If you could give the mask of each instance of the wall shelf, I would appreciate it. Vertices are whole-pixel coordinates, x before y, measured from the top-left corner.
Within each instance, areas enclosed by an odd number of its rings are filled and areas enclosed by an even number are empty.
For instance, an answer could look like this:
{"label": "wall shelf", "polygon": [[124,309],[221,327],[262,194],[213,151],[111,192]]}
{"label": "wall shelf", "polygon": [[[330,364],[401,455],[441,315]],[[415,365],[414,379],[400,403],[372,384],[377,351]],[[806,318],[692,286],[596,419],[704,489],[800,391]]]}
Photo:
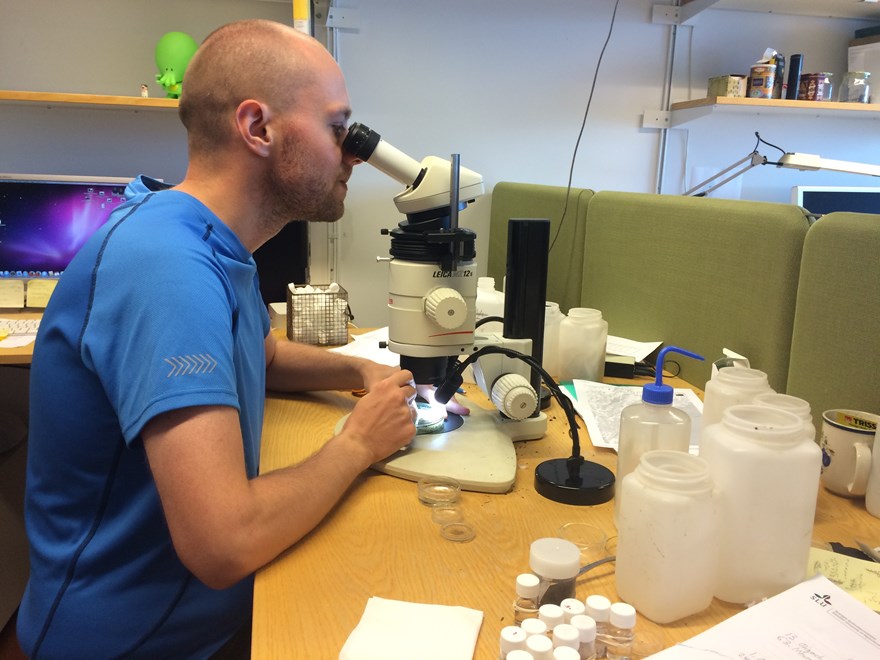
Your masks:
{"label": "wall shelf", "polygon": [[714,114],[744,114],[778,116],[784,115],[809,117],[867,119],[880,120],[880,104],[872,104],[806,101],[728,97],[709,97],[700,99],[675,103],[671,107],[671,126],[678,126]]}
{"label": "wall shelf", "polygon": [[87,94],[0,90],[0,103],[31,105],[37,105],[49,107],[64,107],[75,106],[112,109],[145,110],[163,110],[176,109],[178,105],[177,99]]}
{"label": "wall shelf", "polygon": [[681,7],[681,21],[684,22],[706,9],[728,9],[755,12],[836,18],[870,20],[880,20],[880,4],[869,2],[858,2],[854,0],[684,0]]}

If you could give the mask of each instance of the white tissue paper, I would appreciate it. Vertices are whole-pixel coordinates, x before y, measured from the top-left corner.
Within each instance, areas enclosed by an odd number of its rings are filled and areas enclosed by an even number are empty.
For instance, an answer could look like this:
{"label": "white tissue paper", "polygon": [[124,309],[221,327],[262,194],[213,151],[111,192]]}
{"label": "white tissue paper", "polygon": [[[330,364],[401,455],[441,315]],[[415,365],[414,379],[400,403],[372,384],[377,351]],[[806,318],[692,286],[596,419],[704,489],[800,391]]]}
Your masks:
{"label": "white tissue paper", "polygon": [[481,611],[463,607],[413,603],[372,597],[368,601],[361,620],[348,638],[339,655],[339,660],[456,660],[472,660],[483,615]]}

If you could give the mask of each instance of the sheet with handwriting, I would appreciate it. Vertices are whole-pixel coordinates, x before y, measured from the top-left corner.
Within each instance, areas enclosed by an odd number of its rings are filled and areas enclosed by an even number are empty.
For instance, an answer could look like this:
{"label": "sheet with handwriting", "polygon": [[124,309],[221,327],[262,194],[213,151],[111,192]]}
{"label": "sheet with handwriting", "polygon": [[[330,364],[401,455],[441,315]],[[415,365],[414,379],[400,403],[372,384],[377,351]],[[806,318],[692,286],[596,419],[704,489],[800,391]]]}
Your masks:
{"label": "sheet with handwriting", "polygon": [[818,574],[776,596],[751,607],[702,633],[650,657],[654,660],[846,660],[880,658],[880,616],[822,575]]}

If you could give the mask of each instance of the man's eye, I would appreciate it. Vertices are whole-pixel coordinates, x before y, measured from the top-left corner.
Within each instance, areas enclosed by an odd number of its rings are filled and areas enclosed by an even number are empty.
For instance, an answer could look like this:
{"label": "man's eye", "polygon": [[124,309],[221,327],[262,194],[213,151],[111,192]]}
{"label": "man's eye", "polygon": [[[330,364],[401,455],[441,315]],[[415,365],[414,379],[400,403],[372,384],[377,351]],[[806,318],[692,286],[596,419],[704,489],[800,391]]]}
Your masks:
{"label": "man's eye", "polygon": [[343,124],[335,124],[332,126],[334,134],[337,139],[341,141],[346,135],[349,129]]}

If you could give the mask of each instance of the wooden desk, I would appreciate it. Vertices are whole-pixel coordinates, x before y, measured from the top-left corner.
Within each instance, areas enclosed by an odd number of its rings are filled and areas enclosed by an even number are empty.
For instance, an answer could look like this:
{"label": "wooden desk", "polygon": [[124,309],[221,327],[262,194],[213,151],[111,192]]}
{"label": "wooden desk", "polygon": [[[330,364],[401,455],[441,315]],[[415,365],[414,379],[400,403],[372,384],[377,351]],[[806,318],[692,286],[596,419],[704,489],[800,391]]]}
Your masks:
{"label": "wooden desk", "polygon": [[[34,342],[29,344],[15,348],[0,348],[0,365],[28,365],[32,362]],[[14,318],[23,319],[42,318],[42,312],[0,311],[0,318]]]}
{"label": "wooden desk", "polygon": [[[463,544],[443,540],[428,508],[418,501],[415,483],[370,471],[359,478],[345,498],[316,530],[277,560],[257,573],[255,586],[252,658],[302,658],[335,660],[347,637],[359,621],[369,596],[415,602],[465,606],[483,611],[484,617],[474,656],[476,660],[497,660],[500,628],[513,623],[514,577],[528,569],[529,544],[538,537],[553,536],[560,525],[570,521],[587,521],[602,528],[610,538],[616,535],[612,502],[590,508],[553,503],[534,492],[533,471],[543,459],[570,456],[571,447],[562,413],[555,401],[548,412],[550,424],[544,439],[517,443],[518,470],[515,488],[507,494],[462,493],[464,516],[476,529],[476,538]],[[348,393],[321,393],[288,397],[271,396],[267,401],[261,464],[263,472],[304,459],[328,438],[341,415],[349,411],[356,400]],[[853,543],[858,536],[880,543],[880,521],[866,513],[863,502],[843,499],[821,490],[816,519],[815,539]],[[740,611],[740,607],[715,600],[708,610],[670,625],[660,626],[640,617],[637,634],[653,652],[676,644]],[[579,578],[576,593],[580,600],[593,593],[617,600],[612,562]],[[614,469],[617,455],[609,449],[594,450],[580,429],[584,456]],[[476,389],[472,403],[485,400]],[[666,379],[673,386],[687,386],[681,381]]]}

